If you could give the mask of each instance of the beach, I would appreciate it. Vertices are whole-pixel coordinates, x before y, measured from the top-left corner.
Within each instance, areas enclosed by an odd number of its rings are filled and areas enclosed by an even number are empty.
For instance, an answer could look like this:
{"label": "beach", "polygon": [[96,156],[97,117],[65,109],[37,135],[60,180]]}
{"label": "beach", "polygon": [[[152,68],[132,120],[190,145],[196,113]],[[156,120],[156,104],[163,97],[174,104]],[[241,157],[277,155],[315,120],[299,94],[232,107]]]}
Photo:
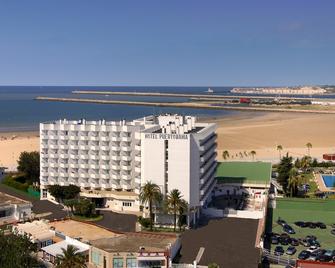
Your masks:
{"label": "beach", "polygon": [[[226,149],[229,153],[227,160],[252,160],[251,151],[255,151],[254,160],[261,160],[274,162],[278,162],[280,153],[282,156],[287,153],[294,157],[301,157],[308,154],[307,143],[311,143],[313,147],[310,150],[310,155],[321,160],[324,153],[335,153],[335,115],[319,114],[260,113],[238,113],[240,114],[223,117],[212,117],[202,118],[201,120],[207,122],[214,122],[218,124],[217,135],[218,133],[218,160],[222,160],[222,152]],[[39,150],[39,132],[9,132],[0,134],[0,166],[4,166],[12,170],[16,168],[19,155],[23,151],[32,151]],[[277,145],[281,145],[283,148],[282,152],[277,151]]]}

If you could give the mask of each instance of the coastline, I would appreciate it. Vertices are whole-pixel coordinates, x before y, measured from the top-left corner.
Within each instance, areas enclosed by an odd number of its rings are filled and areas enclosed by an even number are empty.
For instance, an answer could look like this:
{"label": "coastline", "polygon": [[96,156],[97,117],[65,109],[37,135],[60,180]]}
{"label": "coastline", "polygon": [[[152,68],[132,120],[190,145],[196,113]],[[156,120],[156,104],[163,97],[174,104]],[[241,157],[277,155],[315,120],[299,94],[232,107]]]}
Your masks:
{"label": "coastline", "polygon": [[[230,115],[220,116],[203,115],[199,116],[199,121],[217,123],[218,145],[218,160],[222,160],[222,151],[227,150],[231,156],[227,160],[234,160],[249,161],[253,159],[248,154],[252,150],[256,151],[255,160],[265,161],[278,162],[279,158],[279,154],[283,155],[287,153],[294,157],[301,157],[309,153],[305,145],[310,142],[313,146],[310,152],[310,156],[322,160],[322,153],[335,153],[335,140],[333,136],[335,132],[335,115],[307,114],[292,114],[257,112],[248,113],[242,112],[238,112]],[[39,131],[14,131],[0,132],[0,166],[5,166],[12,170],[16,168],[18,157],[22,151],[39,151]],[[283,148],[282,152],[277,151],[276,147],[280,144]]]}

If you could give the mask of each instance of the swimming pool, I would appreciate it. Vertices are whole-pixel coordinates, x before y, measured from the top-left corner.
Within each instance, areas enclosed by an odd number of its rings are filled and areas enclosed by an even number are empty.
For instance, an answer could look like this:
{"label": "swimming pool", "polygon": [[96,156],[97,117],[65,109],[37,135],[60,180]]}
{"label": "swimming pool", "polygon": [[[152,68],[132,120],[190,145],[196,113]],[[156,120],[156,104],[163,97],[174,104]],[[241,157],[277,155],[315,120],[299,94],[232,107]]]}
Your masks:
{"label": "swimming pool", "polygon": [[335,182],[335,175],[322,175],[323,180],[326,186],[326,187],[333,188],[335,185],[334,186]]}

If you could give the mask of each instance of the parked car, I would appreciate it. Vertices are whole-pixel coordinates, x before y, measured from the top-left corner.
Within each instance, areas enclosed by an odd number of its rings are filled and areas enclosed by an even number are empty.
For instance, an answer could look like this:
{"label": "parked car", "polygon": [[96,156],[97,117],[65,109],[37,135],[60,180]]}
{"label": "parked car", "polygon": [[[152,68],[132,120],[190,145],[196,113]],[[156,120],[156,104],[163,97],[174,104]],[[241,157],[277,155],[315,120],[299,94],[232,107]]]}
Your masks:
{"label": "parked car", "polygon": [[272,236],[271,239],[271,244],[278,244],[279,242],[279,237],[277,236]]}
{"label": "parked car", "polygon": [[326,229],[327,228],[325,224],[321,222],[316,222],[318,223],[315,223],[318,228],[322,229]]}
{"label": "parked car", "polygon": [[286,237],[281,237],[283,236],[279,237],[279,243],[282,245],[288,245],[290,240],[290,238]]}
{"label": "parked car", "polygon": [[313,235],[307,235],[306,238],[308,240],[317,240],[317,237]]}
{"label": "parked car", "polygon": [[335,229],[332,229],[331,232],[331,234],[335,235]]}
{"label": "parked car", "polygon": [[289,255],[294,255],[296,252],[297,251],[295,247],[293,246],[289,246],[286,251],[286,254]]}
{"label": "parked car", "polygon": [[320,244],[317,240],[308,240],[310,244],[310,248],[313,250],[318,249],[316,248],[320,248],[321,245]]}
{"label": "parked car", "polygon": [[315,223],[311,222],[306,222],[306,224],[309,228],[314,229],[317,227]]}
{"label": "parked car", "polygon": [[283,255],[284,254],[284,250],[282,246],[276,246],[275,250],[274,251],[274,255],[279,256]]}
{"label": "parked car", "polygon": [[316,250],[315,250],[311,253],[309,258],[308,259],[308,260],[317,261],[318,261],[320,256],[324,254],[327,251],[323,249],[318,249]]}
{"label": "parked car", "polygon": [[299,227],[304,228],[307,226],[305,222],[301,221],[298,221],[294,223],[295,225]]}
{"label": "parked car", "polygon": [[310,243],[309,240],[305,239],[301,239],[303,240],[300,240],[300,244],[306,247],[310,247]]}
{"label": "parked car", "polygon": [[289,242],[291,246],[299,246],[299,240],[294,238],[291,238]]}
{"label": "parked car", "polygon": [[295,233],[294,229],[289,225],[287,224],[283,226],[284,233],[285,232],[289,234],[295,234]]}
{"label": "parked car", "polygon": [[330,262],[332,259],[333,258],[327,255],[324,254],[318,257],[318,261],[323,262]]}
{"label": "parked car", "polygon": [[298,259],[305,260],[308,258],[310,258],[308,257],[312,254],[308,251],[304,250],[300,252],[298,256]]}
{"label": "parked car", "polygon": [[335,250],[326,250],[328,251],[324,252],[323,256],[324,255],[328,256],[332,258],[335,256]]}
{"label": "parked car", "polygon": [[282,226],[283,226],[288,223],[285,222],[287,221],[285,221],[280,218],[278,218],[277,223]]}

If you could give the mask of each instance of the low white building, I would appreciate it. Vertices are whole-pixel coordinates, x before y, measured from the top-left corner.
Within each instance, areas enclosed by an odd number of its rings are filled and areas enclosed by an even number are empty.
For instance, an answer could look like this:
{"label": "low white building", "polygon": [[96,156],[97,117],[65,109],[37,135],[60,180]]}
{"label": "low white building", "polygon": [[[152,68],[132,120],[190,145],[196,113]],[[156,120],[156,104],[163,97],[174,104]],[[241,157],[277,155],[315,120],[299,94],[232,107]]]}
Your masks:
{"label": "low white building", "polygon": [[29,202],[0,192],[0,224],[9,223],[27,220],[31,218],[31,212],[32,204]]}
{"label": "low white building", "polygon": [[136,212],[140,210],[140,203],[138,197],[141,188],[147,181],[151,181],[159,185],[164,195],[173,189],[179,189],[195,215],[200,207],[207,205],[214,183],[214,178],[216,166],[216,124],[198,123],[195,117],[175,115],[161,115],[159,116],[149,116],[128,122],[124,121],[88,121],[84,120],[74,121],[62,120],[40,124],[41,171],[40,178],[42,192],[41,199],[52,199],[47,190],[48,185],[64,185],[74,184],[80,186],[82,190],[81,195],[94,199],[101,205],[117,211]]}

